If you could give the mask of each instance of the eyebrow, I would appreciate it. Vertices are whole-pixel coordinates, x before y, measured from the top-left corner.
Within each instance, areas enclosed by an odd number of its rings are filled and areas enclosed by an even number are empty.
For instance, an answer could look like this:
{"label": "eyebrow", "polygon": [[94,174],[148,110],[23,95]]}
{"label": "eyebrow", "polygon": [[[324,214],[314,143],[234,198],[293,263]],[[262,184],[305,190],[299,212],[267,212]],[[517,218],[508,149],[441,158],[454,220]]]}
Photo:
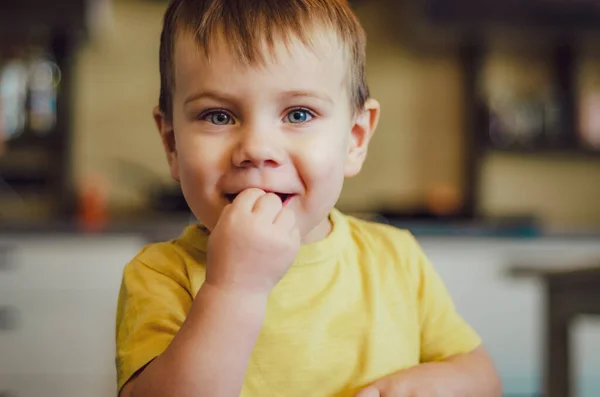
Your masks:
{"label": "eyebrow", "polygon": [[[230,104],[233,104],[237,102],[234,96],[224,93],[209,90],[197,93],[191,95],[184,101],[184,105],[197,100],[206,98]],[[280,95],[280,99],[297,98],[315,98],[329,104],[333,104],[331,97],[326,94],[315,91],[301,90],[286,91]]]}
{"label": "eyebrow", "polygon": [[333,105],[333,100],[326,94],[315,91],[295,90],[293,91],[283,92],[285,93],[281,94],[281,98],[315,98]]}
{"label": "eyebrow", "polygon": [[207,99],[212,99],[220,102],[224,102],[230,104],[236,103],[234,96],[219,92],[215,91],[204,91],[197,93],[193,94],[186,98],[184,105],[197,100],[206,98]]}

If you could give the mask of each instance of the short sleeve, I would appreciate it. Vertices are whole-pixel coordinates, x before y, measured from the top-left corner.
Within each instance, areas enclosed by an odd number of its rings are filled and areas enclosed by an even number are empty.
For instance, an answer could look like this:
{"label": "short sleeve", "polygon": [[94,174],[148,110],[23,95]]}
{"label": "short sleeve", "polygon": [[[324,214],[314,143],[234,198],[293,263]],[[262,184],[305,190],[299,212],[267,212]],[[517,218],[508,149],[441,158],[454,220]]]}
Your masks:
{"label": "short sleeve", "polygon": [[165,351],[182,325],[192,304],[192,297],[186,284],[185,272],[184,268],[160,266],[153,266],[137,258],[125,267],[118,299],[116,327],[116,362],[118,390],[139,370]]}
{"label": "short sleeve", "polygon": [[481,339],[471,326],[460,316],[447,289],[442,280],[419,245],[417,243],[417,256],[414,263],[417,267],[416,272],[418,280],[417,298],[420,323],[421,345],[420,355],[423,362],[441,361],[458,354],[463,354],[473,351],[481,344]]}

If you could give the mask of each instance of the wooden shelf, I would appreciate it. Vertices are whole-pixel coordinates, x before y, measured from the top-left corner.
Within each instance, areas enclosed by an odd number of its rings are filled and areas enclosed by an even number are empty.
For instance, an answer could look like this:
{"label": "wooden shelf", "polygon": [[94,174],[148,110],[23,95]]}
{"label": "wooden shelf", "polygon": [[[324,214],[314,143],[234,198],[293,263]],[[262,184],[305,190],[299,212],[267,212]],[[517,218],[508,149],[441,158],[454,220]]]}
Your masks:
{"label": "wooden shelf", "polygon": [[[494,121],[489,104],[481,89],[482,73],[486,54],[489,49],[485,39],[475,34],[465,36],[460,53],[463,80],[465,127],[464,134],[466,154],[464,163],[465,187],[465,213],[477,218],[481,202],[482,164],[489,155],[504,155],[527,159],[548,159],[560,161],[595,161],[600,158],[600,149],[595,149],[580,142],[580,135],[577,130],[580,101],[577,82],[577,71],[579,60],[579,42],[570,35],[552,37],[546,48],[550,63],[550,82],[554,98],[551,99],[559,110],[557,120],[549,125],[535,125],[535,138],[527,145],[507,144],[492,143],[490,136],[490,127]],[[494,131],[495,137],[500,135],[498,131]],[[552,134],[554,141],[548,142]]]}
{"label": "wooden shelf", "polygon": [[490,154],[503,154],[519,156],[536,157],[568,158],[583,159],[596,159],[600,160],[600,149],[595,149],[584,147],[568,147],[538,146],[510,146],[504,147],[489,145],[483,147],[484,151]]}

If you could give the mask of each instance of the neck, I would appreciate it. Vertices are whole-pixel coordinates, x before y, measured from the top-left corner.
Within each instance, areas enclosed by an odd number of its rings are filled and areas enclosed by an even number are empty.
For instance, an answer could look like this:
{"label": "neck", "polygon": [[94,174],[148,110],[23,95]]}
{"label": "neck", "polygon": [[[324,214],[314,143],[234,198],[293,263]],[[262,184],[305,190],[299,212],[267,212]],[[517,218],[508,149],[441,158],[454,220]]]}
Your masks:
{"label": "neck", "polygon": [[302,244],[306,245],[309,244],[314,243],[321,240],[325,238],[329,235],[332,230],[332,225],[331,221],[328,216],[320,223],[314,228],[305,235],[302,239]]}

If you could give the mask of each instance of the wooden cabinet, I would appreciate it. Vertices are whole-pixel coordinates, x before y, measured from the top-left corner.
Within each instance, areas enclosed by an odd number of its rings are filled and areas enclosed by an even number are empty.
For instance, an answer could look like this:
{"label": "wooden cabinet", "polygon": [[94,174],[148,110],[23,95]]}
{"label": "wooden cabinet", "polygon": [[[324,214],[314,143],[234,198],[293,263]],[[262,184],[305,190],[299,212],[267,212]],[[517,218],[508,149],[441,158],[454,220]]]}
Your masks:
{"label": "wooden cabinet", "polygon": [[[524,263],[537,263],[541,267],[566,267],[589,263],[595,258],[600,258],[600,238],[558,238],[508,239],[496,238],[442,238],[424,237],[419,239],[425,251],[445,283],[456,304],[457,309],[482,337],[501,375],[506,396],[541,396],[542,372],[544,367],[545,323],[544,286],[538,279],[514,279],[510,274],[511,267]],[[579,397],[595,397],[600,395],[600,381],[597,370],[600,366],[600,322],[592,318],[583,318],[575,326],[573,334],[573,344],[576,351],[574,364],[578,371],[576,380]]]}
{"label": "wooden cabinet", "polygon": [[145,243],[139,236],[107,236],[90,237],[77,236],[53,237],[41,236],[24,239],[0,239],[0,246],[6,247],[5,263],[0,268],[0,386],[0,395],[4,392],[13,397],[63,397],[70,396],[107,397],[116,395],[116,378],[114,364],[114,329],[117,297],[124,265],[136,255]]}

